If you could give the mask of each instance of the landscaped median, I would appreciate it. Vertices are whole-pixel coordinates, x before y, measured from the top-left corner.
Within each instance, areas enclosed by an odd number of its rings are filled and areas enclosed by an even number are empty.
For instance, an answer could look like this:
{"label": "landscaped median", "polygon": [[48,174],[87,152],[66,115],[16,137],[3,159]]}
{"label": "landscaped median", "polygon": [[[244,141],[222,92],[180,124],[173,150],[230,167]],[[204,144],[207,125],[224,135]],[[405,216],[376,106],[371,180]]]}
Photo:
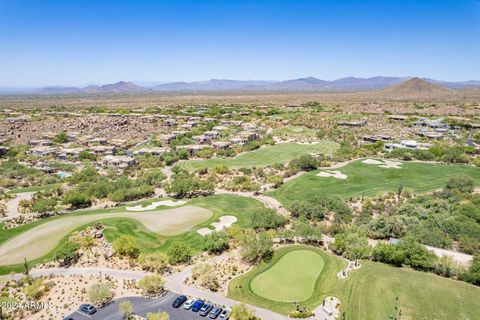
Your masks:
{"label": "landscaped median", "polygon": [[420,272],[405,268],[398,268],[375,262],[363,261],[360,269],[353,271],[348,279],[340,280],[336,274],[346,266],[347,262],[318,248],[299,245],[293,245],[276,250],[271,260],[232,280],[229,286],[228,294],[230,298],[285,314],[295,310],[295,304],[312,309],[320,305],[325,297],[332,296],[339,298],[341,311],[345,313],[346,319],[354,319],[371,320],[386,319],[402,310],[403,319],[477,319],[480,312],[480,288],[463,282],[445,278],[429,273]]}
{"label": "landscaped median", "polygon": [[[66,241],[73,232],[81,230],[98,222],[102,222],[106,227],[104,234],[108,241],[112,242],[118,237],[126,235],[132,236],[144,252],[165,251],[174,241],[181,241],[187,244],[195,251],[201,251],[203,243],[202,237],[196,230],[209,227],[223,215],[235,216],[240,227],[248,227],[249,221],[246,216],[248,212],[263,208],[263,204],[253,199],[249,198],[230,195],[218,195],[214,196],[192,199],[176,207],[161,206],[149,211],[127,212],[124,207],[96,210],[78,211],[63,215],[40,220],[15,228],[0,231],[0,274],[23,271],[23,259],[27,258],[31,264],[41,263],[51,261],[62,243]],[[142,205],[147,205],[159,199],[139,202]]]}

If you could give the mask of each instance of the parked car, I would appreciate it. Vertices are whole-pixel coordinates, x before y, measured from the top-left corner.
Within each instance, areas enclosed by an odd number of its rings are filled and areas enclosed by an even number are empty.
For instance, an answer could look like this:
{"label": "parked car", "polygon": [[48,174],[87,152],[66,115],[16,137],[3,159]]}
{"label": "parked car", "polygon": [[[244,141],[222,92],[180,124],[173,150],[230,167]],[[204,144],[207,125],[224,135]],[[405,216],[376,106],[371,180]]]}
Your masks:
{"label": "parked car", "polygon": [[230,312],[231,314],[231,309],[227,308],[223,309],[223,310],[220,315],[220,319],[224,320],[228,320],[229,318]]}
{"label": "parked car", "polygon": [[75,319],[71,317],[68,317],[64,318],[64,320],[73,320]]}
{"label": "parked car", "polygon": [[210,312],[213,308],[213,305],[211,303],[208,303],[204,304],[200,310],[199,314],[201,315],[199,316],[203,316],[206,317]]}
{"label": "parked car", "polygon": [[194,312],[198,312],[202,307],[204,305],[204,301],[202,300],[197,300],[193,305],[191,310]]}
{"label": "parked car", "polygon": [[183,306],[184,309],[186,310],[190,310],[195,302],[196,302],[196,299],[192,298],[191,298],[187,300]]}
{"label": "parked car", "polygon": [[89,304],[82,304],[81,306],[80,304],[79,310],[85,313],[90,315],[96,313],[97,311],[97,309],[93,306]]}
{"label": "parked car", "polygon": [[185,295],[181,295],[177,297],[172,304],[173,309],[174,308],[179,308],[186,300],[187,302],[187,297]]}
{"label": "parked car", "polygon": [[218,306],[215,306],[210,313],[209,318],[214,319],[215,319],[219,316],[222,311],[222,308]]}

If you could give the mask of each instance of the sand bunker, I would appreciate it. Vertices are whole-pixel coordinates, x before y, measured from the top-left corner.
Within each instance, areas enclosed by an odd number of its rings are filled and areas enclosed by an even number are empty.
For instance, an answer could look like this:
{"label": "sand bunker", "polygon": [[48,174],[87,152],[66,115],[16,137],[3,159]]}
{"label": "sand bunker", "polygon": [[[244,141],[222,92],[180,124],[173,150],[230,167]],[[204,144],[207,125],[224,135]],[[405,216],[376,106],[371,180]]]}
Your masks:
{"label": "sand bunker", "polygon": [[219,220],[219,222],[214,222],[210,224],[214,227],[214,230],[205,227],[198,230],[197,231],[200,235],[204,236],[213,232],[214,231],[220,231],[231,226],[231,225],[237,221],[237,218],[234,216],[225,215],[227,216],[221,216]]}
{"label": "sand bunker", "polygon": [[376,160],[372,159],[365,159],[367,160],[363,160],[362,163],[368,164],[372,164],[377,165],[383,164],[383,162],[381,161]]}
{"label": "sand bunker", "polygon": [[400,169],[402,164],[401,162],[397,162],[393,161],[385,160],[383,165],[379,165],[379,167],[386,168],[395,168]]}
{"label": "sand bunker", "polygon": [[130,211],[136,211],[136,212],[153,210],[160,206],[166,206],[170,207],[183,205],[187,202],[182,200],[177,201],[169,200],[163,200],[165,201],[160,201],[154,202],[149,205],[145,206],[139,205],[131,207],[126,207],[125,210]]}
{"label": "sand bunker", "polygon": [[143,224],[147,229],[163,236],[173,236],[187,232],[195,226],[207,220],[212,216],[212,212],[206,209],[200,207],[188,205],[182,207],[162,210],[158,210],[142,212],[112,212],[97,214],[86,214],[74,216],[70,216],[56,217],[27,231],[24,232],[0,245],[0,265],[5,265],[22,263],[25,256],[29,261],[43,256],[48,253],[56,247],[65,235],[86,224],[105,219],[116,218],[127,218],[136,220]]}
{"label": "sand bunker", "polygon": [[381,161],[372,159],[365,159],[367,160],[363,160],[362,163],[376,165],[378,165],[378,167],[385,168],[394,168],[401,169],[401,164],[403,163],[394,161],[386,160]]}
{"label": "sand bunker", "polygon": [[322,171],[317,174],[317,176],[322,177],[333,177],[337,179],[347,179],[347,175],[343,174],[339,171],[332,171],[328,170],[330,171]]}

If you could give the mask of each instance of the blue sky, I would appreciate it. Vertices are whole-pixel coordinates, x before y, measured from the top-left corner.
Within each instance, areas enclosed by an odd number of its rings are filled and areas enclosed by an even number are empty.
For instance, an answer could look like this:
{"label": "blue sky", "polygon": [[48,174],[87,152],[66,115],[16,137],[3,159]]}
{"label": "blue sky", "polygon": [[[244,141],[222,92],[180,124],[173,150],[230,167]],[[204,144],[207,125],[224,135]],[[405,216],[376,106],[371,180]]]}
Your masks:
{"label": "blue sky", "polygon": [[0,0],[0,86],[79,85],[93,83],[109,83],[121,80],[138,81],[193,81],[211,79],[252,79],[281,80],[309,76],[330,80],[347,76],[368,77],[379,75],[400,76],[421,76],[447,80],[480,79],[480,0],[437,0],[427,1],[393,0],[269,1],[155,1],[139,0],[135,1],[11,0]]}

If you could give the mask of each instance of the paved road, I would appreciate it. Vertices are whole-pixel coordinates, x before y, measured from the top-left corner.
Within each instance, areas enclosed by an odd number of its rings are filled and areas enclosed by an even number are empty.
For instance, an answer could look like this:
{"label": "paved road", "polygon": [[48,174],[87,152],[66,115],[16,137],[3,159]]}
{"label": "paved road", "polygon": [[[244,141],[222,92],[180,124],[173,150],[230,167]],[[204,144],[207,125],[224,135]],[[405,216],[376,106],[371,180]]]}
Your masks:
{"label": "paved road", "polygon": [[168,313],[171,320],[185,320],[206,319],[197,313],[181,308],[176,309],[172,307],[172,303],[177,296],[176,294],[169,292],[164,296],[157,299],[152,299],[140,297],[126,297],[114,300],[113,302],[103,308],[99,309],[94,315],[87,315],[79,311],[74,312],[70,316],[77,320],[124,320],[123,316],[119,311],[119,304],[123,301],[130,301],[133,305],[133,311],[135,315],[146,317],[148,312],[156,313],[160,310]]}

